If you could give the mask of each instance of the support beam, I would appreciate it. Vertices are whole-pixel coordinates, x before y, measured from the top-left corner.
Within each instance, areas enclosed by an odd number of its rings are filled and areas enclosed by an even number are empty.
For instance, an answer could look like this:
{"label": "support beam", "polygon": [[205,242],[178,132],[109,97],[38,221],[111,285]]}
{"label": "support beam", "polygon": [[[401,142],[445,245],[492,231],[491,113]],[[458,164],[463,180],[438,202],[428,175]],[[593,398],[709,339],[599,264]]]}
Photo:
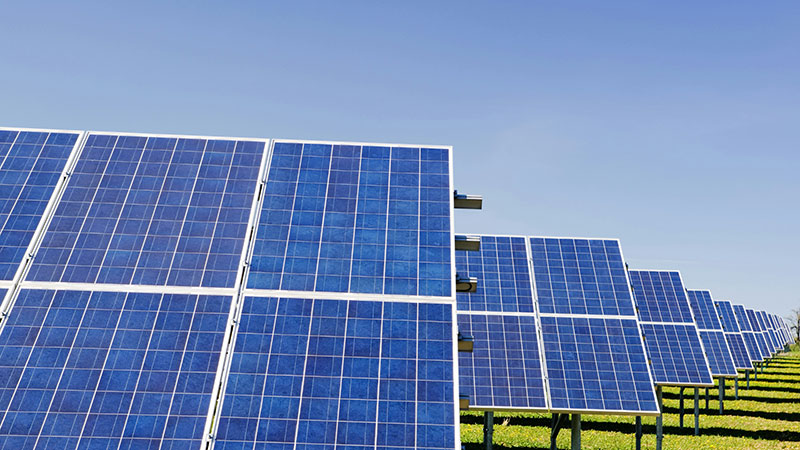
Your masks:
{"label": "support beam", "polygon": [[551,429],[550,450],[557,450],[556,443],[556,439],[561,429],[565,424],[567,420],[568,416],[567,414],[553,414],[551,422]]}
{"label": "support beam", "polygon": [[657,402],[659,409],[660,413],[656,419],[656,450],[662,450],[663,430],[663,410],[662,393],[662,389],[660,385],[656,387]]}
{"label": "support beam", "polygon": [[493,446],[493,411],[484,411],[484,425],[483,429],[484,435],[484,450],[492,450]]}
{"label": "support beam", "polygon": [[635,421],[635,446],[636,450],[641,450],[642,428],[642,420],[641,416],[636,416]]}
{"label": "support beam", "polygon": [[739,399],[738,390],[738,374],[734,381],[735,399],[737,400]]}
{"label": "support beam", "polygon": [[723,408],[724,400],[725,379],[721,376],[719,379],[719,385],[718,389],[719,393],[719,414],[721,415],[723,414],[724,406]]}
{"label": "support beam", "polygon": [[694,408],[695,428],[695,436],[699,436],[699,388],[694,388]]}
{"label": "support beam", "polygon": [[708,410],[709,408],[709,388],[705,388],[705,409]]}
{"label": "support beam", "polygon": [[571,414],[571,450],[580,450],[581,446],[581,414]]}
{"label": "support beam", "polygon": [[754,373],[754,378],[753,376],[754,381],[757,380],[758,372],[759,363],[757,363],[755,364]]}
{"label": "support beam", "polygon": [[683,428],[684,412],[684,388],[680,386],[679,391],[679,427]]}

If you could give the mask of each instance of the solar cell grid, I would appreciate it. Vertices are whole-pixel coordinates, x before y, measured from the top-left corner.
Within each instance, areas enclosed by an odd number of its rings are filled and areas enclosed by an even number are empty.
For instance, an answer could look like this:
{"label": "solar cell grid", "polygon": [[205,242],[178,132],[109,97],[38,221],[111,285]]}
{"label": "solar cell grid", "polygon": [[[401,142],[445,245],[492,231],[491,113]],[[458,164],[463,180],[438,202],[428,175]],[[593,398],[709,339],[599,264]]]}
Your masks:
{"label": "solar cell grid", "polygon": [[700,330],[700,335],[707,353],[710,368],[712,376],[737,376],[732,355],[723,332],[715,330]]}
{"label": "solar cell grid", "polygon": [[692,324],[652,323],[642,323],[641,325],[644,336],[644,341],[652,366],[653,377],[656,384],[669,385],[687,385],[692,386],[713,385],[710,371],[696,327]]}
{"label": "solar cell grid", "polygon": [[36,290],[22,289],[0,334],[0,448],[86,448],[103,447],[138,448],[157,442],[164,448],[186,448],[199,445],[202,438],[231,298],[227,296]]}
{"label": "solar cell grid", "polygon": [[534,271],[534,281],[540,313],[615,315],[634,315],[633,303],[618,240],[531,237],[530,241]]}
{"label": "solar cell grid", "polygon": [[456,273],[464,273],[477,278],[479,285],[475,293],[457,293],[458,311],[467,311],[534,312],[534,307],[525,237],[481,236],[481,251],[456,251]]}
{"label": "solar cell grid", "polygon": [[248,277],[247,288],[437,296],[449,297],[452,293],[451,254],[451,212],[452,190],[450,180],[449,150],[444,148],[391,147],[284,142],[275,142]]}
{"label": "solar cell grid", "polygon": [[90,134],[26,278],[31,281],[48,281],[148,285],[233,287],[238,269],[260,165],[264,151],[264,142],[234,140],[98,134]]}
{"label": "solar cell grid", "polygon": [[638,317],[641,321],[652,322],[693,323],[693,318],[682,280],[678,271],[651,271],[629,270]]}
{"label": "solar cell grid", "polygon": [[215,442],[215,449],[253,448],[285,449],[340,446],[351,448],[406,448],[453,449],[455,445],[454,379],[452,305],[443,304],[350,300],[320,300],[289,298],[246,297],[238,329]]}
{"label": "solar cell grid", "polygon": [[741,331],[736,318],[733,307],[730,301],[721,300],[714,301],[723,324],[725,338],[733,358],[736,369],[751,369],[753,368],[746,345],[744,337]]}
{"label": "solar cell grid", "polygon": [[722,324],[711,297],[710,291],[704,290],[688,290],[688,296],[693,313],[699,330],[722,330]]}
{"label": "solar cell grid", "polygon": [[0,280],[12,280],[24,258],[28,247],[39,224],[80,135],[76,132],[25,131],[21,130],[0,129]]}
{"label": "solar cell grid", "polygon": [[636,319],[589,318],[541,316],[542,333],[551,400],[551,409],[556,410],[593,410],[609,412],[635,412],[657,413],[658,409]]}
{"label": "solar cell grid", "polygon": [[546,409],[544,384],[537,331],[536,318],[531,315],[508,315],[458,314],[458,325],[460,333],[474,337],[474,347],[471,353],[459,353],[460,391],[469,395],[471,409],[488,409],[492,410],[509,409]]}

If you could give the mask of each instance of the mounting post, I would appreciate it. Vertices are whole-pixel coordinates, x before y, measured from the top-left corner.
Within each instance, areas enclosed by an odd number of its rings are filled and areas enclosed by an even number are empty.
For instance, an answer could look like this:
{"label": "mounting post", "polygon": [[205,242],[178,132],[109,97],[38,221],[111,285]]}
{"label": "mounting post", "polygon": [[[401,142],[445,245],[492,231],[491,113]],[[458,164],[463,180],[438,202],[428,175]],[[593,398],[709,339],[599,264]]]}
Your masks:
{"label": "mounting post", "polygon": [[695,436],[699,436],[699,388],[694,388],[694,407],[695,429]]}
{"label": "mounting post", "polygon": [[641,416],[636,416],[635,421],[635,446],[636,450],[641,450],[642,428],[642,420]]}
{"label": "mounting post", "polygon": [[484,411],[484,425],[483,429],[484,435],[484,446],[485,450],[492,450],[493,438],[493,411]]}
{"label": "mounting post", "polygon": [[580,450],[581,446],[581,414],[571,414],[571,450]]}
{"label": "mounting post", "polygon": [[708,410],[709,408],[709,388],[705,388],[705,409]]}
{"label": "mounting post", "polygon": [[753,376],[754,381],[757,380],[758,372],[759,363],[755,363],[754,374],[754,378]]}
{"label": "mounting post", "polygon": [[557,450],[556,443],[556,439],[561,429],[567,420],[568,416],[567,414],[553,414],[551,424],[550,449],[553,450]]}
{"label": "mounting post", "polygon": [[657,386],[656,389],[657,402],[660,412],[656,419],[656,450],[662,450],[663,430],[663,411],[662,394],[662,390],[661,386]]}
{"label": "mounting post", "polygon": [[679,393],[679,427],[681,428],[683,427],[684,415],[684,388],[680,386]]}
{"label": "mounting post", "polygon": [[724,391],[725,387],[725,380],[722,376],[719,379],[719,388],[718,386],[719,394],[719,414],[722,415],[723,413]]}

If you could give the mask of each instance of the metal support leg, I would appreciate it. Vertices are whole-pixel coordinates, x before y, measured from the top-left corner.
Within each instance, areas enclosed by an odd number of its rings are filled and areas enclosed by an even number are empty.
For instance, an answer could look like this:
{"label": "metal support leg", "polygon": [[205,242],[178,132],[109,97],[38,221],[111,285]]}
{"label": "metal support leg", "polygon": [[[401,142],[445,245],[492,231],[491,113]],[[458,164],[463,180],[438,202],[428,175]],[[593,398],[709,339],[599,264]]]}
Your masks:
{"label": "metal support leg", "polygon": [[757,380],[758,373],[758,369],[759,365],[757,362],[755,365],[754,371],[754,375],[753,379],[756,380]]}
{"label": "metal support leg", "polygon": [[737,376],[734,381],[735,399],[737,400],[739,399],[738,392],[738,376]]}
{"label": "metal support leg", "polygon": [[684,389],[682,386],[679,390],[679,427],[683,428],[684,410]]}
{"label": "metal support leg", "polygon": [[695,436],[699,436],[699,388],[695,388],[694,391],[694,406],[695,426]]}
{"label": "metal support leg", "polygon": [[551,441],[550,450],[557,450],[556,445],[556,439],[561,429],[565,423],[568,416],[567,414],[552,414],[552,421],[551,438],[550,443]]}
{"label": "metal support leg", "polygon": [[492,450],[493,446],[493,411],[486,411],[484,414],[484,426],[483,430],[484,434],[484,446],[485,450]]}
{"label": "metal support leg", "polygon": [[724,394],[725,384],[725,380],[722,376],[719,379],[719,414],[722,415],[723,413]]}
{"label": "metal support leg", "polygon": [[705,388],[705,409],[708,410],[709,408],[709,388]]}
{"label": "metal support leg", "polygon": [[657,401],[660,413],[656,419],[656,450],[662,450],[663,430],[663,411],[662,394],[662,390],[661,386],[657,386],[656,389]]}
{"label": "metal support leg", "polygon": [[636,416],[635,421],[635,440],[636,444],[635,446],[636,450],[641,450],[642,428],[642,421],[641,416]]}
{"label": "metal support leg", "polygon": [[581,446],[581,414],[571,414],[571,450],[580,450]]}

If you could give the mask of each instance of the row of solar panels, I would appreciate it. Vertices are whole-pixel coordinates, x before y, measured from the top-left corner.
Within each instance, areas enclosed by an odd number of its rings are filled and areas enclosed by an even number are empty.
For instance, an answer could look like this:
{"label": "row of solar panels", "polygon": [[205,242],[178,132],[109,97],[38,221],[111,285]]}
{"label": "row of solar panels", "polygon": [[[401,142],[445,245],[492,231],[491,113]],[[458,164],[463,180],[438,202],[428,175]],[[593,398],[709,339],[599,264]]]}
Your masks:
{"label": "row of solar panels", "polygon": [[686,290],[678,271],[627,271],[617,240],[499,236],[481,236],[480,252],[456,252],[457,271],[477,276],[480,281],[475,293],[457,293],[459,330],[474,337],[473,352],[459,354],[460,388],[469,394],[470,408],[482,410],[502,410],[601,413],[658,414],[654,391],[654,385],[713,386],[713,377],[736,377],[738,369],[753,369],[752,362],[765,360],[790,341],[785,323],[776,316],[721,300],[713,301],[709,290]]}
{"label": "row of solar panels", "polygon": [[[443,147],[2,129],[0,133],[0,288],[4,297],[0,327],[0,448],[115,448],[450,449],[459,448],[458,396],[468,392],[473,407],[637,414],[658,414],[653,385],[661,380],[652,346],[671,358],[698,357],[690,362],[661,358],[665,374],[679,365],[698,370],[709,365],[712,345],[729,349],[728,339],[703,338],[734,331],[696,320],[702,314],[717,318],[709,293],[686,296],[678,275],[637,280],[626,268],[617,240],[504,237],[484,236],[479,251],[455,252],[453,208],[465,198],[453,194],[451,148]],[[774,317],[748,311],[749,333],[742,325],[741,336],[752,336],[762,358],[788,339],[784,323]],[[456,294],[456,273],[478,278],[476,292]],[[474,353],[457,355],[457,332],[474,337]],[[698,347],[671,354],[694,337]]]}

